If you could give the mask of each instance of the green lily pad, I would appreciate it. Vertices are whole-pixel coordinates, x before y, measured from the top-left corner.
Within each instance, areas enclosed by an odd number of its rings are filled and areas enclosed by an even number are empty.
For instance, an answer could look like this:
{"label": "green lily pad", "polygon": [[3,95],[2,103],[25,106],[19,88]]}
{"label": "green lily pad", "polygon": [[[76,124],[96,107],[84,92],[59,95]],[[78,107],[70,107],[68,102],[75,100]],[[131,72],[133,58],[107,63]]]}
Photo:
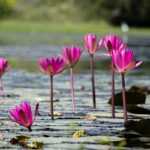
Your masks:
{"label": "green lily pad", "polygon": [[[147,95],[135,92],[130,92],[126,91],[126,103],[129,104],[145,104],[146,96]],[[122,92],[115,94],[115,98],[114,96],[115,100],[115,105],[118,106],[122,106],[123,105],[122,102]],[[111,97],[108,102],[110,105],[111,103]]]}

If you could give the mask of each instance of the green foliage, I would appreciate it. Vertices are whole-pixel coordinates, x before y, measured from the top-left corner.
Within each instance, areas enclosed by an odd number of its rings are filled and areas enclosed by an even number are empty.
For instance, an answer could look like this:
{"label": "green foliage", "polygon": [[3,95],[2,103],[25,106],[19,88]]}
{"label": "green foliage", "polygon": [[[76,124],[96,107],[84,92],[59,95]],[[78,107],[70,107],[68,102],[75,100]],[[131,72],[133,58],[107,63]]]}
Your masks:
{"label": "green foliage", "polygon": [[[0,0],[0,18],[4,18],[9,16],[11,14],[12,19],[29,20],[35,21],[56,22],[61,22],[59,23],[66,22],[75,22],[73,23],[80,22],[89,22],[93,21],[95,22],[99,22],[103,20],[110,23],[114,25],[119,25],[123,22],[128,22],[126,23],[130,26],[150,26],[149,14],[150,6],[150,0],[138,0]],[[14,14],[11,12],[15,11],[15,13]]]}
{"label": "green foliage", "polygon": [[88,20],[98,20],[103,19],[111,23],[116,24],[120,24],[120,23],[125,21],[126,22],[130,25],[141,26],[150,26],[150,20],[146,18],[149,18],[150,2],[149,0],[138,0],[138,3],[137,0],[81,0],[74,0],[74,2],[79,9],[82,14],[83,19]]}
{"label": "green foliage", "polygon": [[8,16],[13,12],[15,4],[16,1],[14,0],[0,0],[0,18],[3,18]]}

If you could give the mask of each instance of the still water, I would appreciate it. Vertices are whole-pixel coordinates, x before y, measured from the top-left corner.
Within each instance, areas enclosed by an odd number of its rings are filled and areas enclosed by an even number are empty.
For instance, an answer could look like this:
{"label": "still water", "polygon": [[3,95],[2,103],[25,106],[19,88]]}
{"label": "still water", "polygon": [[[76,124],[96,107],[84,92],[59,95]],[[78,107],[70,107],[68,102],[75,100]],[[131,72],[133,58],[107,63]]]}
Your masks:
{"label": "still water", "polygon": [[[120,143],[126,142],[126,148],[122,149],[127,149],[133,147],[133,149],[150,148],[150,140],[146,136],[146,141],[141,142],[139,145],[134,144],[134,145],[127,143],[126,139],[122,136],[122,132],[124,129],[122,108],[118,106],[116,109],[116,119],[111,119],[111,106],[107,103],[110,97],[111,87],[111,79],[109,67],[109,58],[104,58],[95,61],[95,77],[96,85],[97,105],[97,109],[92,108],[91,86],[90,75],[90,67],[88,55],[83,47],[83,54],[77,66],[76,64],[74,81],[76,106],[76,111],[74,115],[71,110],[70,85],[70,81],[69,70],[66,69],[62,74],[55,76],[54,81],[54,109],[61,114],[55,117],[55,121],[50,121],[49,110],[49,78],[41,73],[36,71],[36,68],[39,68],[38,59],[41,57],[47,57],[56,56],[57,54],[62,52],[62,46],[43,45],[39,44],[27,46],[21,45],[0,45],[0,56],[6,57],[9,59],[12,69],[8,72],[6,74],[3,79],[5,93],[10,97],[0,97],[0,133],[4,137],[0,139],[0,149],[27,149],[24,143],[10,144],[9,141],[17,136],[23,135],[29,137],[28,143],[35,141],[44,143],[43,148],[48,150],[53,149],[102,149],[106,150],[110,148],[117,148]],[[137,39],[137,44],[133,39],[129,46],[134,49],[136,60],[143,60],[143,64],[138,68],[126,74],[126,88],[128,89],[133,85],[150,87],[150,48],[148,44],[139,44]],[[40,102],[39,114],[33,126],[33,132],[29,133],[26,129],[11,122],[8,116],[8,110],[21,102],[27,100],[31,102],[33,109],[37,100]],[[116,73],[115,76],[115,80],[116,92],[120,92],[121,88],[121,80],[120,75]],[[150,118],[150,116],[145,114],[146,115],[128,113],[129,115],[129,119],[134,119],[136,120],[144,118]],[[76,139],[72,138],[73,133],[79,129],[83,129],[85,133],[84,133],[83,137]],[[146,104],[140,105],[143,107],[150,108],[150,96],[147,95],[146,100]],[[96,120],[84,119],[88,112],[89,113],[95,116]],[[96,53],[98,54],[105,51],[103,48]]]}

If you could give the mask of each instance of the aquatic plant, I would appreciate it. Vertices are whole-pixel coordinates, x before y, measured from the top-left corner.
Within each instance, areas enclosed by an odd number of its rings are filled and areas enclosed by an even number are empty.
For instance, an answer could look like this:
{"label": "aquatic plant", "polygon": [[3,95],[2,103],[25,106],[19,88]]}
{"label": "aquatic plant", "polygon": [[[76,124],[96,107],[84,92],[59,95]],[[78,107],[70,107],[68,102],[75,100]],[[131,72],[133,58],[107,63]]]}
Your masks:
{"label": "aquatic plant", "polygon": [[115,65],[116,68],[119,73],[121,74],[122,78],[122,95],[123,101],[124,117],[124,122],[128,121],[127,120],[126,102],[125,87],[125,74],[127,71],[131,71],[130,70],[135,68],[142,64],[142,61],[136,61],[133,56],[133,50],[127,49],[123,49],[125,50],[119,51],[113,50],[112,53],[112,60]]}
{"label": "aquatic plant", "polygon": [[100,44],[99,46],[96,34],[88,34],[84,36],[84,40],[86,48],[90,56],[91,72],[91,78],[92,86],[93,102],[93,108],[96,108],[96,101],[95,86],[94,71],[94,61],[93,57],[95,53],[100,47]]}
{"label": "aquatic plant", "polygon": [[6,71],[7,72],[9,70],[10,66],[8,63],[8,62],[7,58],[2,58],[4,57],[0,58],[0,96],[3,96],[4,95],[3,90],[3,86],[2,77]]}
{"label": "aquatic plant", "polygon": [[72,47],[63,47],[63,53],[62,57],[64,61],[67,65],[68,66],[70,67],[70,71],[71,85],[71,91],[72,105],[72,109],[73,113],[75,110],[75,106],[74,93],[74,81],[73,72],[74,66],[78,61],[82,53],[82,51],[80,47],[70,46]]}
{"label": "aquatic plant", "polygon": [[64,63],[63,59],[58,58],[60,57],[53,58],[54,57],[50,58],[46,58],[45,60],[42,58],[39,59],[39,63],[42,69],[42,71],[43,73],[48,75],[50,78],[50,105],[51,115],[51,119],[54,120],[53,109],[53,76],[61,72],[64,68]]}
{"label": "aquatic plant", "polygon": [[[99,43],[99,45],[103,45],[107,51],[107,53],[105,54],[100,54],[99,57],[103,56],[107,56],[111,58],[112,56],[112,50],[121,51],[124,47],[125,49],[125,44],[124,46],[122,38],[119,39],[119,37],[115,35],[111,34],[106,36],[104,37],[106,38],[101,39]],[[112,117],[115,118],[115,110],[114,99],[115,89],[114,74],[114,65],[111,59],[111,72],[112,80],[111,78],[112,82],[112,91],[111,96],[112,94],[111,98],[112,96],[111,100],[112,110]]]}
{"label": "aquatic plant", "polygon": [[9,112],[9,116],[11,119],[13,121],[27,128],[28,128],[29,131],[32,131],[31,127],[35,120],[38,112],[39,103],[36,104],[34,116],[33,115],[31,108],[31,104],[28,102],[24,102],[20,104],[20,106],[21,107],[17,106],[13,109],[12,108]]}

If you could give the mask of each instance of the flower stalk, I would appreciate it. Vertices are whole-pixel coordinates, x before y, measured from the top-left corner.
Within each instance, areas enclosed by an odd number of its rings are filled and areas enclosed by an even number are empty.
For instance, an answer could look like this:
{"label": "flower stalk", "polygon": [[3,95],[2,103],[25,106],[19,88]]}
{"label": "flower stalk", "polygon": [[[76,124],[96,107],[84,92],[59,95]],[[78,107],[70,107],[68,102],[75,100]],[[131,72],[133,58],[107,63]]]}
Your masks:
{"label": "flower stalk", "polygon": [[29,132],[32,132],[31,126],[29,127],[28,128]]}
{"label": "flower stalk", "polygon": [[0,96],[3,96],[4,94],[3,88],[3,84],[2,77],[0,77]]}
{"label": "flower stalk", "polygon": [[53,109],[53,76],[50,76],[50,104],[51,116],[51,120],[54,120]]}
{"label": "flower stalk", "polygon": [[124,117],[124,122],[126,122],[128,118],[127,117],[126,103],[126,99],[125,88],[125,82],[124,73],[121,74],[122,78],[122,95],[123,103]]}
{"label": "flower stalk", "polygon": [[95,84],[94,71],[94,64],[93,55],[90,55],[90,59],[91,69],[91,77],[92,87],[93,101],[93,108],[96,108],[96,99],[95,88]]}
{"label": "flower stalk", "polygon": [[73,72],[73,67],[70,67],[70,71],[71,83],[71,91],[72,105],[72,111],[75,112],[75,106],[74,93],[74,85]]}
{"label": "flower stalk", "polygon": [[111,62],[111,67],[112,81],[112,90],[111,88],[112,92],[112,97],[111,101],[112,107],[112,118],[115,118],[115,101],[114,96],[115,92],[115,88],[114,75],[114,65],[112,60]]}

